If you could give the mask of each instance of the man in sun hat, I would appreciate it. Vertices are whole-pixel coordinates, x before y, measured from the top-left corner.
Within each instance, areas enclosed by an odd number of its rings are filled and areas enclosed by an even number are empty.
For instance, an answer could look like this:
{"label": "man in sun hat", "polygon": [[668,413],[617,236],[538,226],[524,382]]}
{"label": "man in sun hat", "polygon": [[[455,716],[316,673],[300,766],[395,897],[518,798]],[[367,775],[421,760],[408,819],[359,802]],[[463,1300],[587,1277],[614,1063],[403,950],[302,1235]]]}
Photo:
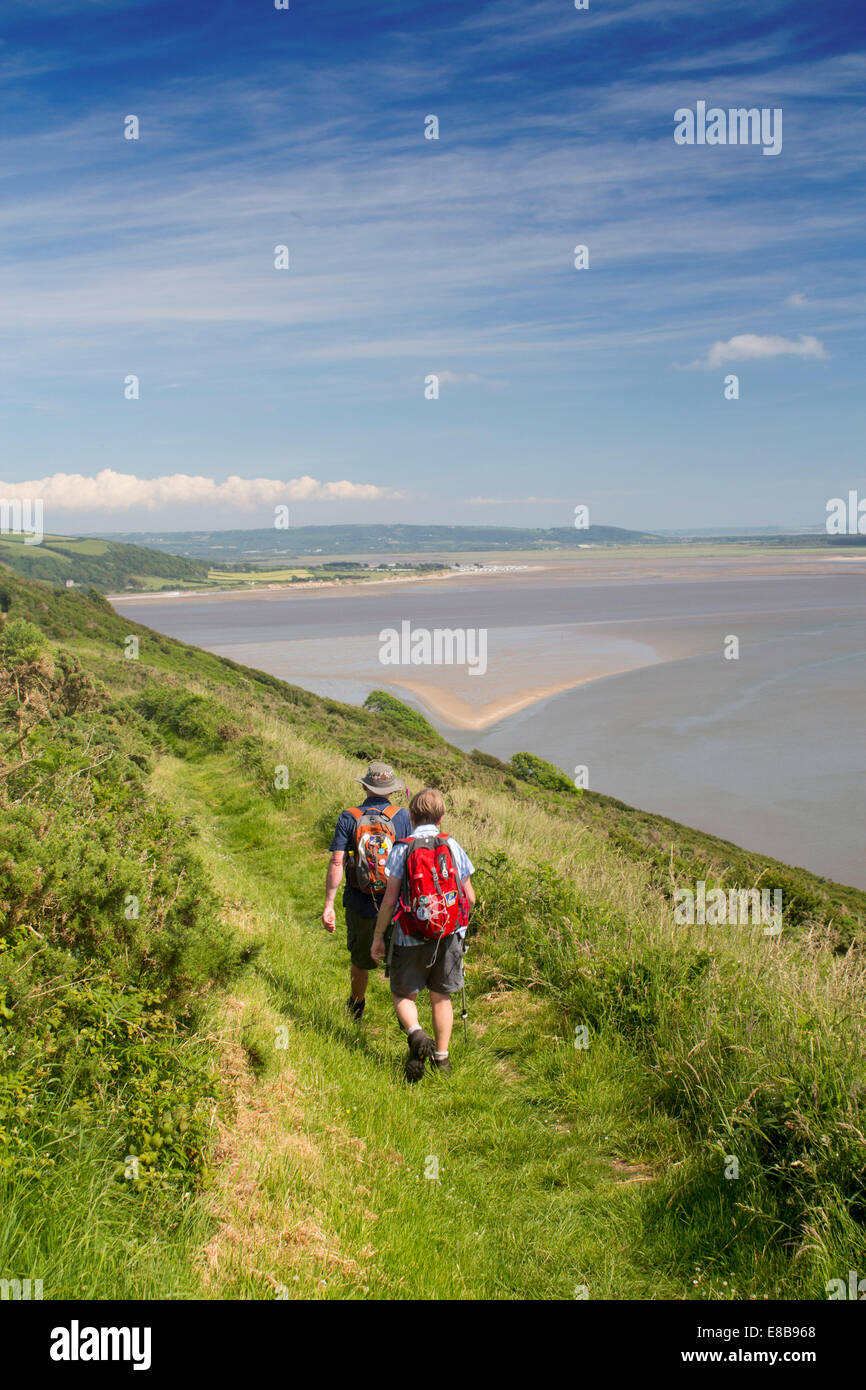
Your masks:
{"label": "man in sun hat", "polygon": [[412,826],[408,811],[395,805],[392,798],[404,792],[404,785],[387,763],[371,762],[364,776],[357,778],[367,795],[360,805],[343,810],[338,819],[330,848],[331,856],[327,872],[325,901],[322,918],[325,929],[333,934],[336,924],[334,902],[346,868],[346,882],[343,893],[350,966],[350,996],[345,1007],[355,1020],[360,1020],[364,1011],[369,971],[378,967],[370,952],[377,917],[387,881],[386,862],[395,842],[411,835]]}

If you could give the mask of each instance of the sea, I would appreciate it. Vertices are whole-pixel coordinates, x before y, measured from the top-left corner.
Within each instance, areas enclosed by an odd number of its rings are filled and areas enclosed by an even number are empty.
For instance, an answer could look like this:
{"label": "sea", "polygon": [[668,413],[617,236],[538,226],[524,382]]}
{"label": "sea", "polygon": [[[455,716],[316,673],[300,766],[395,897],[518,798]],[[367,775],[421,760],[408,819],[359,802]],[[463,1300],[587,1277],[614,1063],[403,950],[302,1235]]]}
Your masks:
{"label": "sea", "polygon": [[[649,579],[563,570],[481,574],[419,583],[230,595],[159,595],[115,600],[117,610],[153,629],[338,699],[360,704],[372,687],[386,688],[421,710],[453,744],[507,758],[519,750],[533,751],[596,790],[824,876],[866,889],[866,565],[826,566],[826,572],[737,574],[735,566]],[[489,669],[473,680],[466,670],[381,665],[382,633],[408,620],[416,630],[485,629]]]}

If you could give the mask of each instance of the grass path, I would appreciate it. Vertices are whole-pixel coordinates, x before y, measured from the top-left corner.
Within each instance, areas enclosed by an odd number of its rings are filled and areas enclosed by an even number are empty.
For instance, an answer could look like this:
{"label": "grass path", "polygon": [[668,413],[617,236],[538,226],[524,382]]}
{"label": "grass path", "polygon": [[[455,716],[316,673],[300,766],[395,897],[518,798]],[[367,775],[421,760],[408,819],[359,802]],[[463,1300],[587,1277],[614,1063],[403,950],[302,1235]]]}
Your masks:
{"label": "grass path", "polygon": [[452,1079],[431,1076],[412,1089],[401,1081],[405,1043],[396,1026],[384,978],[372,978],[365,1020],[359,1027],[346,1016],[347,954],[340,930],[330,939],[319,924],[326,853],[316,843],[307,802],[286,813],[238,780],[236,767],[218,757],[194,764],[165,757],[154,772],[154,789],[202,827],[198,845],[237,930],[260,947],[220,1011],[223,1069],[233,1101],[222,1121],[209,1203],[216,1231],[199,1258],[203,1286],[211,1297],[573,1299],[582,1285],[590,1298],[676,1298],[685,1295],[684,1280],[660,1274],[647,1250],[642,1206],[653,1184],[644,1170],[621,1161],[599,1141],[628,1104],[628,1064],[595,1052],[591,1060],[558,1037],[550,1005],[525,991],[488,992],[470,1000],[470,1043],[455,1029]]}

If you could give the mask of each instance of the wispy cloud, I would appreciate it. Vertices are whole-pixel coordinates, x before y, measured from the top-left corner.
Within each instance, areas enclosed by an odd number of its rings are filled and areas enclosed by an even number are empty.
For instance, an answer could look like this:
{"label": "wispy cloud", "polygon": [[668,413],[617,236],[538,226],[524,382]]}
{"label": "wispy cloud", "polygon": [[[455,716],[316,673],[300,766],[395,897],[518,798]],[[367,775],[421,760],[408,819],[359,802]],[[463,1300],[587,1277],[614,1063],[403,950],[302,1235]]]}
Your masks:
{"label": "wispy cloud", "polygon": [[741,334],[724,341],[715,341],[700,365],[715,368],[732,362],[768,359],[785,356],[806,359],[826,360],[828,355],[822,343],[814,336],[802,335],[795,341],[781,336],[763,336],[755,334]]}
{"label": "wispy cloud", "polygon": [[462,384],[478,384],[482,379],[478,374],[469,372],[463,373],[458,373],[447,370],[437,370],[435,374],[441,384],[461,385]]}
{"label": "wispy cloud", "polygon": [[572,499],[562,497],[538,496],[514,497],[508,498],[480,496],[476,496],[465,499],[465,505],[474,506],[488,505],[503,506],[520,506],[530,504],[546,503],[565,504],[569,503]]}
{"label": "wispy cloud", "polygon": [[231,476],[220,482],[205,476],[177,474],[147,479],[106,469],[92,476],[62,473],[18,483],[0,483],[0,493],[8,499],[38,498],[49,508],[66,511],[95,511],[164,510],[179,506],[198,506],[230,512],[251,512],[264,505],[276,505],[302,501],[368,501],[400,498],[403,494],[397,490],[376,484],[341,481],[324,483],[307,476],[285,480]]}

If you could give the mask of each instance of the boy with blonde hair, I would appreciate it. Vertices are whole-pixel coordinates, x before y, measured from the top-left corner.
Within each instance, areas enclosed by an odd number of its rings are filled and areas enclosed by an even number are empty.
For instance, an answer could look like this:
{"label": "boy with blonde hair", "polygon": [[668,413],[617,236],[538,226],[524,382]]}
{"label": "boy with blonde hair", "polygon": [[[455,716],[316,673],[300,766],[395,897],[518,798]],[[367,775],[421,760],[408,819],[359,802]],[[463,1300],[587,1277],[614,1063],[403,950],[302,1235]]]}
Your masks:
{"label": "boy with blonde hair", "polygon": [[[446,807],[440,791],[426,787],[411,800],[409,811],[413,829],[411,835],[395,843],[387,862],[388,881],[376,921],[371,948],[372,959],[385,960],[385,935],[394,917],[390,951],[390,983],[396,1015],[407,1036],[408,1052],[404,1067],[407,1082],[416,1083],[423,1075],[427,1058],[435,1070],[450,1075],[449,1043],[453,1025],[452,995],[464,986],[463,958],[468,917],[476,901],[471,879],[475,867],[457,841],[440,830]],[[426,988],[430,993],[435,1041],[419,1024],[416,1002],[419,992]]]}

